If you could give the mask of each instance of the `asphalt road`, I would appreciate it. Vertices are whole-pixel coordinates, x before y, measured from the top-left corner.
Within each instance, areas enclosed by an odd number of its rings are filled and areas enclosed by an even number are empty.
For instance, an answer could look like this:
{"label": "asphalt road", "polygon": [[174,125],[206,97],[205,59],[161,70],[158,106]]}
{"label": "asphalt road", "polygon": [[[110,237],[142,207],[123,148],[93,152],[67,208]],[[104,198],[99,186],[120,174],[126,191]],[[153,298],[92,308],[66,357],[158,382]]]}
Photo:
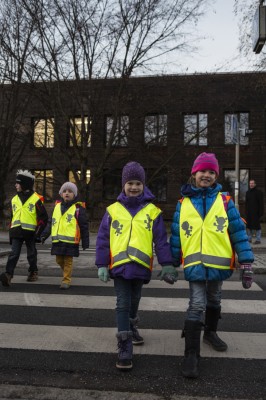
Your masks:
{"label": "asphalt road", "polygon": [[[181,274],[175,289],[166,285],[161,287],[157,277],[159,267],[155,265],[154,282],[144,287],[140,313],[140,331],[145,333],[145,343],[143,348],[134,350],[133,371],[122,373],[115,368],[116,348],[114,336],[116,328],[114,307],[109,302],[114,299],[114,291],[112,285],[97,284],[97,271],[94,265],[93,251],[82,252],[79,259],[75,259],[73,285],[69,291],[59,291],[61,273],[49,251],[48,245],[39,249],[39,269],[40,279],[35,283],[26,283],[27,263],[24,249],[16,271],[16,276],[10,288],[0,288],[0,371],[1,399],[102,399],[180,399],[265,399],[266,375],[266,365],[265,346],[257,345],[266,338],[266,274],[256,274],[252,290],[241,290],[237,274],[232,277],[223,291],[224,310],[220,324],[221,337],[226,337],[230,339],[228,352],[219,355],[202,344],[202,356],[200,364],[200,377],[196,380],[189,380],[182,377],[180,371],[184,342],[180,338],[188,296],[188,290]],[[1,257],[0,262],[2,271],[7,257]],[[85,335],[80,343],[77,338],[84,329]],[[106,301],[106,306],[98,307],[100,300]],[[252,305],[252,313],[244,308],[248,305]],[[175,303],[180,301],[181,307],[175,309]],[[168,354],[169,345],[173,354]],[[177,331],[176,341],[172,339]],[[265,253],[259,256],[264,259]],[[250,344],[255,340],[254,347]]]}

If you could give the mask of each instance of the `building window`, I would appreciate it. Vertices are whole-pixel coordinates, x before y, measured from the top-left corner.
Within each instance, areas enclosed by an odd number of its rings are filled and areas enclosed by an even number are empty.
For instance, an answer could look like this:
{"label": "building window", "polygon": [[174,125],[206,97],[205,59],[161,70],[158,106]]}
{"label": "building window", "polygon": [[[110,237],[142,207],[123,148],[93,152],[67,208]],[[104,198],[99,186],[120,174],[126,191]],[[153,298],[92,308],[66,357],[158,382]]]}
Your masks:
{"label": "building window", "polygon": [[184,115],[184,144],[190,145],[194,145],[205,146],[209,143],[207,141],[208,119],[208,114],[194,113],[196,114],[188,114]]}
{"label": "building window", "polygon": [[[235,181],[236,179],[235,170],[229,169],[228,170],[224,170],[224,179],[225,181],[223,185],[223,189],[224,191],[228,191],[232,197],[234,197],[235,191]],[[245,196],[247,189],[248,191],[249,174],[249,170],[245,169],[240,169],[239,174],[239,200],[241,201],[245,201]]]}
{"label": "building window", "polygon": [[[86,170],[86,184],[89,184],[90,182],[91,174],[91,170],[87,169],[89,170]],[[76,183],[76,178],[75,180],[74,173],[71,171],[69,171],[69,181],[75,183]],[[76,172],[78,176],[78,177],[80,181],[81,176],[81,172],[82,171],[78,170]]]}
{"label": "building window", "polygon": [[116,200],[122,189],[121,188],[121,175],[122,171],[120,169],[117,169],[113,170],[107,170],[104,172],[103,181],[103,198],[107,200]]}
{"label": "building window", "polygon": [[239,129],[239,141],[240,145],[248,145],[249,143],[249,139],[247,135],[247,133],[249,130],[249,113],[237,113],[233,114],[225,114],[224,119],[224,128],[225,140],[225,144],[233,144],[237,143],[237,139],[238,131]]}
{"label": "building window", "polygon": [[35,191],[39,194],[43,195],[46,202],[47,201],[52,201],[53,199],[53,171],[51,170],[36,170],[34,171],[35,181]]}
{"label": "building window", "polygon": [[34,146],[37,147],[43,147],[50,148],[54,147],[54,120],[55,119],[52,118],[48,119],[35,119],[33,120],[34,130]]}
{"label": "building window", "polygon": [[155,145],[166,146],[167,144],[167,115],[149,115],[145,116],[145,121],[144,134],[145,144],[151,145]]}
{"label": "building window", "polygon": [[87,116],[84,117],[74,117],[69,119],[69,143],[70,147],[76,146],[80,147],[84,145],[86,147],[90,147],[91,145],[91,128],[92,122],[90,119],[90,124]]}
{"label": "building window", "polygon": [[123,116],[118,116],[116,120],[116,125],[114,128],[115,119],[111,116],[107,116],[106,119],[106,145],[108,145],[111,140],[111,145],[117,147],[126,147],[128,144],[129,122],[129,116],[125,115]]}
{"label": "building window", "polygon": [[166,202],[167,198],[167,171],[165,170],[161,170],[158,174],[153,177],[153,174],[155,174],[155,170],[148,170],[147,172],[147,176],[148,186],[151,191],[155,196],[156,197],[156,201],[161,202]]}

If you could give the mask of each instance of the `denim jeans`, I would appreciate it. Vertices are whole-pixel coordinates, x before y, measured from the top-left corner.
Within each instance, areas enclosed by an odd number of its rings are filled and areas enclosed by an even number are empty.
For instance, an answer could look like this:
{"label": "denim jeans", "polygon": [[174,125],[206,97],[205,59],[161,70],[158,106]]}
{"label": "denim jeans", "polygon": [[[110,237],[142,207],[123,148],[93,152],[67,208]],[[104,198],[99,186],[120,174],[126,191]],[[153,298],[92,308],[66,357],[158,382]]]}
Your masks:
{"label": "denim jeans", "polygon": [[256,241],[261,241],[261,230],[256,230],[248,229],[247,227],[247,231],[248,239],[251,243],[252,237],[254,234],[256,237]]}
{"label": "denim jeans", "polygon": [[197,320],[203,322],[203,313],[207,307],[211,308],[216,309],[220,308],[221,300],[221,292],[223,281],[195,281],[189,282],[190,292],[190,297],[189,306],[187,310],[187,319],[192,320]]}
{"label": "denim jeans", "polygon": [[[6,272],[13,276],[15,268],[17,264],[21,251],[22,246],[24,241],[24,239],[14,238],[12,238],[11,252],[9,255],[6,266]],[[38,271],[37,264],[37,252],[35,244],[35,238],[31,238],[29,239],[25,239],[26,249],[27,247],[27,259],[29,263],[29,267],[28,272]]]}
{"label": "denim jeans", "polygon": [[130,319],[136,319],[137,315],[139,304],[141,297],[141,293],[143,284],[143,280],[137,279],[127,280],[121,277],[114,277],[114,286],[116,294],[116,316],[117,322],[118,332],[125,331],[130,331]]}

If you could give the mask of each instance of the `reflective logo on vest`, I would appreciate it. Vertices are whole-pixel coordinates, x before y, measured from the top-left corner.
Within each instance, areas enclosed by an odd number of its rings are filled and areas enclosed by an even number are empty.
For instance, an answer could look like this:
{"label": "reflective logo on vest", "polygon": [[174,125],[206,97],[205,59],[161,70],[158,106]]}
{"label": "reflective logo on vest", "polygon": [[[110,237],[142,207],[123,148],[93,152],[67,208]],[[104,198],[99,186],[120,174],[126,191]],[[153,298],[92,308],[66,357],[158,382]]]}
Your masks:
{"label": "reflective logo on vest", "polygon": [[216,220],[216,222],[212,225],[216,226],[216,232],[219,232],[224,233],[224,231],[223,231],[226,225],[225,224],[228,219],[228,218],[221,217],[215,216]]}

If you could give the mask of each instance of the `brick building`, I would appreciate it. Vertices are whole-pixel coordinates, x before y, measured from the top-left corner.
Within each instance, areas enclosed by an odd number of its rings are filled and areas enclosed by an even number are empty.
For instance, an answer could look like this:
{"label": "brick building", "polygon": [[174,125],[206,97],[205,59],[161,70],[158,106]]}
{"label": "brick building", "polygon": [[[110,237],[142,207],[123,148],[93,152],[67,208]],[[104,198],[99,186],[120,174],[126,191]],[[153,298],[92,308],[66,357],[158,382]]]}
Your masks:
{"label": "brick building", "polygon": [[[266,102],[266,73],[229,73],[161,76],[85,81],[54,82],[46,85],[42,83],[24,87],[19,96],[23,102],[23,95],[28,99],[26,109],[23,114],[22,131],[27,132],[28,141],[16,168],[28,168],[36,173],[36,189],[44,194],[48,208],[57,197],[59,186],[68,179],[77,181],[81,195],[87,201],[91,219],[97,222],[101,219],[106,206],[114,200],[121,189],[121,170],[126,161],[133,160],[139,161],[145,168],[147,175],[147,183],[157,198],[156,203],[163,209],[166,220],[171,220],[180,191],[180,186],[188,180],[193,160],[201,152],[215,152],[221,168],[219,182],[234,195],[236,147],[235,142],[235,126],[237,120],[239,131],[240,211],[244,215],[243,201],[250,177],[255,179],[258,187],[265,193],[266,179],[266,148],[265,144],[266,130],[265,120]],[[15,168],[10,174],[6,187],[7,199],[14,194]],[[14,143],[14,152],[18,144]]]}

